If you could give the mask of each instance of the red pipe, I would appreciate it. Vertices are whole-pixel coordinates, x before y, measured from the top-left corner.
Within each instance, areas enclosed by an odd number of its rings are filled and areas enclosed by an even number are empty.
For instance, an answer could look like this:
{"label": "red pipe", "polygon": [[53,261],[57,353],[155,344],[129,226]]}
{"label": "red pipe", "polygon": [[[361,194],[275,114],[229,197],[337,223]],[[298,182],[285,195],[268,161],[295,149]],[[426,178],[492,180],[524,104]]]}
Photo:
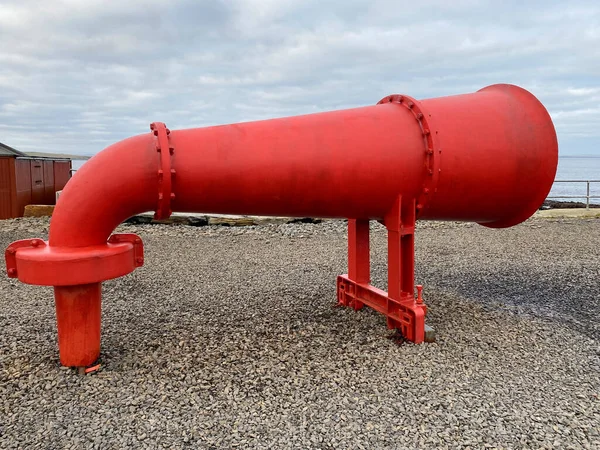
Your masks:
{"label": "red pipe", "polygon": [[[471,94],[417,101],[407,96],[388,96],[375,106],[263,121],[169,132],[162,124],[154,124],[152,133],[136,136],[110,146],[87,162],[65,187],[53,215],[48,246],[38,240],[17,241],[6,250],[8,275],[33,284],[55,284],[61,360],[64,365],[84,366],[93,363],[99,354],[99,329],[100,281],[127,273],[143,263],[141,244],[136,237],[116,235],[106,243],[115,227],[130,216],[153,209],[163,218],[171,211],[288,216],[305,216],[359,219],[353,239],[364,240],[365,219],[383,220],[391,234],[390,259],[407,267],[401,287],[390,289],[390,297],[403,297],[412,287],[412,232],[408,232],[415,218],[474,221],[490,227],[507,227],[527,219],[544,200],[552,184],[557,166],[557,139],[551,120],[541,103],[527,91],[512,85],[494,85]],[[362,250],[351,254],[351,264],[365,279],[364,244]],[[400,328],[395,303],[386,307],[389,323]],[[84,301],[89,304],[89,312],[79,308]],[[54,275],[76,271],[80,276]],[[410,306],[407,313],[414,317],[415,307]],[[355,298],[356,304],[373,304]]]}

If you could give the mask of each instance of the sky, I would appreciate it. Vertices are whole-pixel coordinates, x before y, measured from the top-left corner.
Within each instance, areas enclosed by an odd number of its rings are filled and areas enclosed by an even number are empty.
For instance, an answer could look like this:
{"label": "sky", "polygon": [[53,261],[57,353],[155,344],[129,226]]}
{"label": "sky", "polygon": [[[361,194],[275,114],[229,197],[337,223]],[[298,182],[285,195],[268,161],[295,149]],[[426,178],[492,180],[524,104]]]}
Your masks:
{"label": "sky", "polygon": [[114,142],[148,131],[149,122],[163,121],[172,129],[198,127],[370,105],[389,94],[400,93],[422,98],[473,92],[492,83],[513,83],[532,91],[548,108],[558,132],[560,155],[600,155],[600,1],[354,0],[118,0],[0,0],[0,141],[23,151],[40,151],[92,155]]}

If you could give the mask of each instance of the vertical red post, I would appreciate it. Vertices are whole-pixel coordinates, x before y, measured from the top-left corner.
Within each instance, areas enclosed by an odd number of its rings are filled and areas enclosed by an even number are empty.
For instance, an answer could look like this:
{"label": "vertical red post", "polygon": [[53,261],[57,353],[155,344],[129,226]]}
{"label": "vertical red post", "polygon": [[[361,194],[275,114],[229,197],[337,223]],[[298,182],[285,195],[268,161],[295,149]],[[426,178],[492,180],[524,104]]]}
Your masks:
{"label": "vertical red post", "polygon": [[368,284],[370,281],[370,254],[369,231],[369,221],[360,219],[348,219],[348,275],[350,279],[358,283],[363,283]]}
{"label": "vertical red post", "polygon": [[400,245],[401,257],[401,292],[408,293],[411,298],[414,294],[414,237],[416,217],[415,201],[414,199],[410,202],[406,202],[405,208],[401,212],[401,241]]}
{"label": "vertical red post", "polygon": [[83,367],[91,365],[98,359],[100,352],[101,297],[101,283],[95,283],[86,285],[70,286],[58,286],[54,288],[57,318],[60,361],[62,365],[73,367]]}
{"label": "vertical red post", "polygon": [[400,300],[402,296],[414,296],[414,233],[416,217],[414,200],[403,203],[401,197],[399,196],[390,211],[386,216],[384,222],[388,232],[388,296],[395,300]]}
{"label": "vertical red post", "polygon": [[388,234],[388,297],[396,300],[400,300],[402,289],[401,283],[402,279],[401,236],[401,214],[402,198],[398,196],[391,210],[385,217],[384,221]]}
{"label": "vertical red post", "polygon": [[[369,229],[369,220],[365,219],[348,219],[348,278],[358,284],[364,284],[368,285],[370,282],[370,252]],[[365,305],[356,298],[350,304],[353,309],[358,310]]]}

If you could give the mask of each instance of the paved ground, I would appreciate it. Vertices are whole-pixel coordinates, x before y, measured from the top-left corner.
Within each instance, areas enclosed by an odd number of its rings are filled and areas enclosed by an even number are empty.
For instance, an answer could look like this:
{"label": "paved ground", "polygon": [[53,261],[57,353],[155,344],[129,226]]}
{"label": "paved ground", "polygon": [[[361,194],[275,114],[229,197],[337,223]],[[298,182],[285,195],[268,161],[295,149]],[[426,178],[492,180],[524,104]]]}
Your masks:
{"label": "paved ground", "polygon": [[585,218],[589,219],[596,218],[600,218],[600,208],[596,207],[596,205],[592,205],[593,207],[589,209],[581,208],[555,209],[551,209],[541,210],[536,212],[536,217],[543,218]]}
{"label": "paved ground", "polygon": [[[600,310],[600,220],[563,220],[535,219],[509,230],[491,230],[471,224],[420,224],[417,234],[417,281],[423,284],[430,311],[428,322],[437,329],[437,344],[397,346],[389,337],[382,317],[367,309],[357,313],[335,306],[335,276],[345,271],[345,226],[340,223],[277,225],[237,228],[138,225],[121,228],[142,235],[147,251],[146,266],[130,275],[104,284],[102,370],[93,376],[79,377],[58,364],[51,289],[24,285],[0,276],[0,448],[474,448],[600,448],[600,332],[597,321]],[[46,236],[48,223],[44,218],[0,222],[0,248],[19,238]],[[385,288],[385,234],[378,224],[373,231],[373,277],[376,285]]]}

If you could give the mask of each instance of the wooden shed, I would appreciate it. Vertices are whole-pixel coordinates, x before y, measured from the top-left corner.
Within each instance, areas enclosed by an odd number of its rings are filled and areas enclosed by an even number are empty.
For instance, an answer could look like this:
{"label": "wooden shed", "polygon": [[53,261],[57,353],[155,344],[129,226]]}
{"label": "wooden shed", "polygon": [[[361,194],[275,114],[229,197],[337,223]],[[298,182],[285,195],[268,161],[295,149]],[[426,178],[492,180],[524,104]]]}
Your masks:
{"label": "wooden shed", "polygon": [[55,192],[63,189],[71,174],[71,159],[66,159],[31,157],[0,142],[0,220],[23,216],[25,206],[31,204],[51,205],[55,204]]}

